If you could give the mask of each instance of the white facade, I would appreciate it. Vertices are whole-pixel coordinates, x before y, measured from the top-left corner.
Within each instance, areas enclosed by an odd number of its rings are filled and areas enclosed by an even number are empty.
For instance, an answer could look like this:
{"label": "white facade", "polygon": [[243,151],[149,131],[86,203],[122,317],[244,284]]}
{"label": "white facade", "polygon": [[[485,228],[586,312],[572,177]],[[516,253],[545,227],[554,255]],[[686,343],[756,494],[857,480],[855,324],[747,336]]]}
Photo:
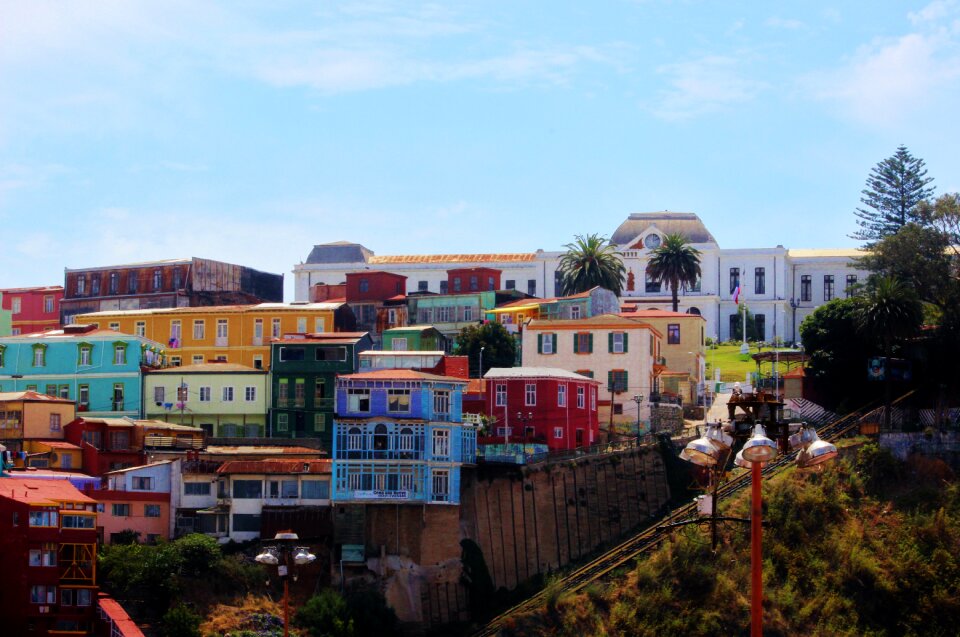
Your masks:
{"label": "white facade", "polygon": [[[702,277],[699,289],[681,291],[678,311],[698,313],[706,319],[708,337],[723,340],[739,340],[739,335],[730,334],[730,317],[738,311],[730,284],[732,269],[737,268],[741,287],[740,301],[746,303],[749,311],[763,323],[764,339],[770,341],[781,338],[788,342],[797,342],[801,321],[829,299],[830,281],[832,276],[833,299],[845,296],[848,276],[864,282],[869,272],[855,266],[852,261],[863,253],[855,249],[788,249],[784,247],[721,249],[699,218],[691,213],[662,212],[633,214],[610,236],[621,251],[629,279],[620,300],[637,304],[640,309],[672,309],[669,289],[646,288],[645,274],[651,251],[665,234],[675,232],[683,233],[701,254]],[[360,245],[337,243],[316,246],[307,261],[294,266],[296,302],[309,300],[309,287],[318,283],[337,284],[344,282],[346,273],[376,269],[407,275],[407,291],[426,290],[439,293],[448,269],[462,267],[492,267],[502,270],[501,281],[505,289],[511,281],[517,290],[545,298],[557,296],[556,281],[562,251],[513,254],[396,256],[377,257]]]}

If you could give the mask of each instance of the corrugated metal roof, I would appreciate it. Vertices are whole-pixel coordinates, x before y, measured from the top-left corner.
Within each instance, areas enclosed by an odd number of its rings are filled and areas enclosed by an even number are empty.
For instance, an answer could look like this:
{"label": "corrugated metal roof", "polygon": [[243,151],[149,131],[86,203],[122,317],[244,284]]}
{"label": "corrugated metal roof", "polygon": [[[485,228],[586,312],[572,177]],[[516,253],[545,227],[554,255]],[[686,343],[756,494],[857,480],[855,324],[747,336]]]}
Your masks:
{"label": "corrugated metal roof", "polygon": [[259,369],[236,363],[216,362],[185,365],[179,367],[175,367],[153,370],[149,371],[150,374],[176,374],[219,373],[248,373],[267,374],[267,370]]}
{"label": "corrugated metal roof", "polygon": [[102,311],[81,314],[76,317],[77,321],[110,316],[143,316],[148,315],[230,313],[244,313],[250,311],[264,310],[284,312],[303,311],[334,311],[343,306],[344,302],[329,302],[305,303],[268,303],[189,307]]}
{"label": "corrugated metal roof", "polygon": [[72,443],[54,440],[36,440],[35,443],[45,445],[53,449],[61,449],[73,451],[80,451],[81,447]]}
{"label": "corrugated metal roof", "polygon": [[536,253],[502,253],[498,254],[455,254],[433,255],[405,255],[373,256],[369,257],[369,263],[374,264],[434,263],[484,263],[507,262],[533,262],[536,257]]}
{"label": "corrugated metal roof", "polygon": [[39,393],[31,390],[26,391],[10,392],[0,392],[0,401],[14,401],[43,402],[66,403],[73,403],[74,401],[60,398]]}
{"label": "corrugated metal roof", "polygon": [[349,380],[419,380],[426,381],[447,382],[461,384],[466,384],[466,380],[458,378],[436,375],[412,370],[400,369],[384,369],[339,376],[340,379]]}
{"label": "corrugated metal roof", "polygon": [[296,460],[284,459],[266,459],[262,460],[245,460],[227,461],[217,470],[218,474],[328,474],[332,472],[332,461],[328,459],[300,459]]}
{"label": "corrugated metal roof", "polygon": [[53,286],[26,287],[14,288],[6,288],[0,289],[0,294],[5,294],[10,293],[15,294],[19,293],[40,292],[50,292],[63,291],[63,287],[58,285]]}
{"label": "corrugated metal roof", "polygon": [[65,268],[65,272],[80,272],[96,270],[118,269],[138,267],[146,267],[160,265],[191,264],[194,258],[174,258],[172,259],[165,259],[152,261],[121,264],[114,264],[103,266],[98,266],[79,268]]}
{"label": "corrugated metal roof", "polygon": [[78,502],[94,504],[95,500],[85,495],[75,487],[67,480],[56,480],[10,477],[0,480],[0,496],[35,505],[54,505],[61,502]]}
{"label": "corrugated metal roof", "polygon": [[222,445],[218,446],[209,446],[205,449],[207,454],[212,455],[275,454],[306,454],[323,455],[326,453],[315,448],[291,446],[284,447],[270,446],[238,445]]}
{"label": "corrugated metal roof", "polygon": [[525,367],[501,368],[490,368],[484,376],[485,380],[505,379],[514,378],[552,378],[592,382],[599,385],[600,381],[566,370],[556,368],[527,366]]}
{"label": "corrugated metal roof", "polygon": [[120,474],[151,467],[162,465],[166,465],[171,464],[174,460],[164,460],[142,465],[109,471],[104,473],[104,475]]}
{"label": "corrugated metal roof", "polygon": [[102,592],[98,594],[98,606],[101,610],[112,622],[115,628],[122,637],[144,637],[144,634],[119,603],[110,597],[105,593]]}
{"label": "corrugated metal roof", "polygon": [[631,312],[621,312],[620,315],[626,318],[648,318],[697,319],[705,320],[703,316],[681,312],[674,312],[665,310],[653,309],[644,309]]}

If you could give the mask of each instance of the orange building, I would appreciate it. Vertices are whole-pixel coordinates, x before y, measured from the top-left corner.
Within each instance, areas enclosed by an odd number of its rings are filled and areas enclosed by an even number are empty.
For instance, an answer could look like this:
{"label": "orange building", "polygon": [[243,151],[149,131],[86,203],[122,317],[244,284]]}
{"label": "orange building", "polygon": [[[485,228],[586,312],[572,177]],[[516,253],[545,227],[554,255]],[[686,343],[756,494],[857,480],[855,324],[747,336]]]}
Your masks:
{"label": "orange building", "polygon": [[24,440],[64,440],[63,426],[75,419],[76,405],[73,401],[27,390],[14,392],[0,392],[0,442],[15,454],[25,450]]}

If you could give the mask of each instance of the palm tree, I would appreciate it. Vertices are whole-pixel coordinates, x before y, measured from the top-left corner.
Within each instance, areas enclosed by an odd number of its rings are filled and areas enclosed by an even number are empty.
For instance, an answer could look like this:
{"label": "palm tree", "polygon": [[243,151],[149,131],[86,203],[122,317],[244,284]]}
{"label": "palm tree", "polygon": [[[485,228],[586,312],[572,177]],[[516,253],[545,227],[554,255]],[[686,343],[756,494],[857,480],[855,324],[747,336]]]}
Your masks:
{"label": "palm tree", "polygon": [[884,422],[885,428],[889,429],[891,414],[891,377],[889,360],[895,342],[912,336],[919,331],[923,318],[923,307],[914,290],[894,277],[873,277],[868,283],[866,292],[859,300],[855,316],[856,326],[859,332],[870,338],[875,338],[881,342],[886,360],[884,396],[885,405]]}
{"label": "palm tree", "polygon": [[621,255],[612,244],[608,243],[605,237],[596,234],[584,235],[576,235],[574,242],[565,245],[567,251],[560,260],[559,270],[562,275],[560,295],[576,294],[599,286],[612,291],[619,297],[623,287],[626,269],[621,259]]}
{"label": "palm tree", "polygon": [[652,251],[653,256],[650,260],[648,266],[648,272],[652,280],[658,283],[666,282],[670,288],[672,296],[672,308],[674,312],[678,312],[678,292],[681,285],[695,286],[701,274],[700,252],[691,246],[683,235],[679,233],[673,233],[665,236],[660,246]]}

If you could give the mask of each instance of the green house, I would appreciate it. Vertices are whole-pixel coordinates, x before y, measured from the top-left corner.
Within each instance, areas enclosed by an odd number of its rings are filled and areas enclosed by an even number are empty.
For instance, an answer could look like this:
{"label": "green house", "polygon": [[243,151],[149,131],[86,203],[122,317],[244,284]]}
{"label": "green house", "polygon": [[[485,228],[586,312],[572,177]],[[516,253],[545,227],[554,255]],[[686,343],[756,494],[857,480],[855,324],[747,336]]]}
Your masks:
{"label": "green house", "polygon": [[359,371],[359,352],[372,349],[373,341],[368,332],[339,332],[287,336],[271,342],[271,376],[272,394],[268,436],[285,438],[319,438],[327,450],[332,449],[332,436],[336,377],[341,374],[350,374]]}
{"label": "green house", "polygon": [[388,351],[445,351],[449,350],[448,340],[440,331],[431,325],[414,325],[416,326],[401,327],[389,329],[383,332],[382,349]]}

